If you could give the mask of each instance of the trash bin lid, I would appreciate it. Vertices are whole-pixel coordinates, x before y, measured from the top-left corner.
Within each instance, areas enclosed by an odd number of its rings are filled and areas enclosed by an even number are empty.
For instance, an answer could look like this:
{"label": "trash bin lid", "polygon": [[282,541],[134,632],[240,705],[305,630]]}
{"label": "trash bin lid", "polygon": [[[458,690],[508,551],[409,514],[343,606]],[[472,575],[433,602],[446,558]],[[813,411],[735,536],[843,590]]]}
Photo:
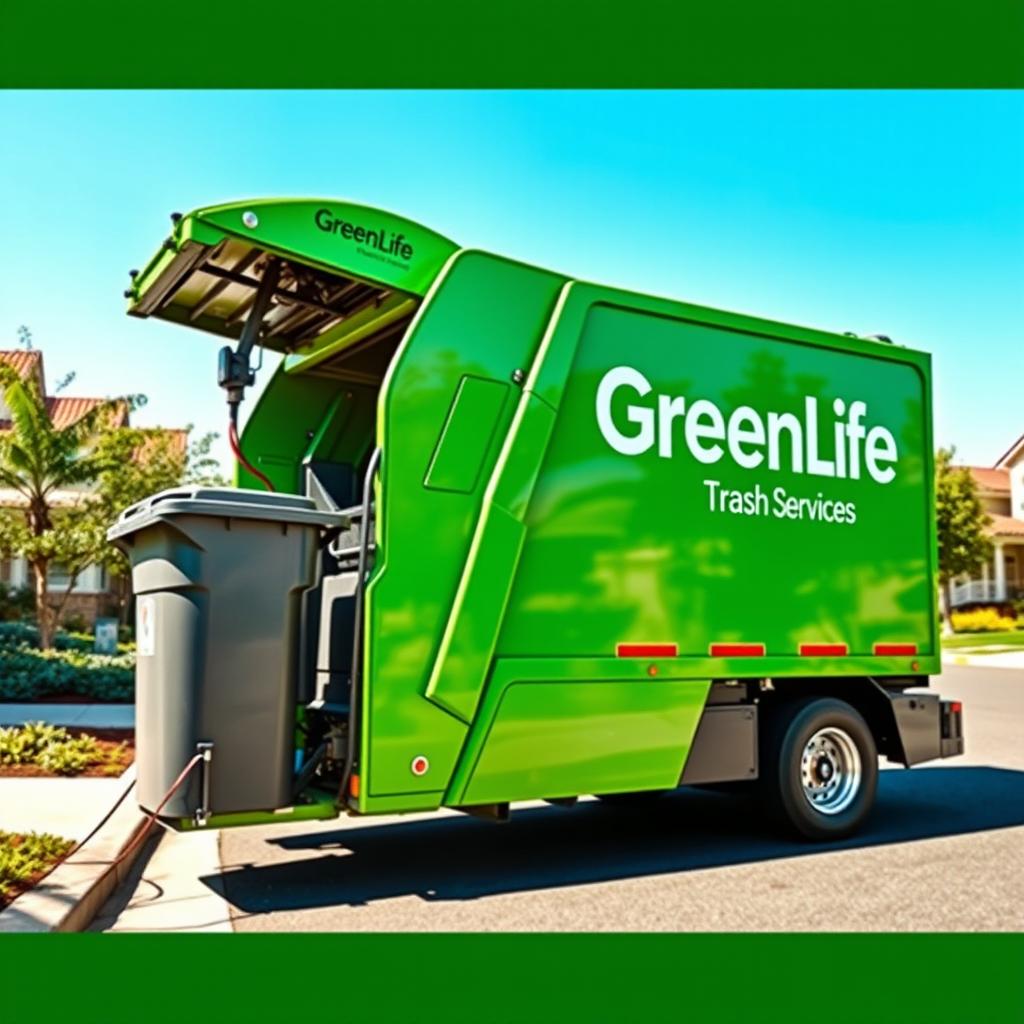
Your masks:
{"label": "trash bin lid", "polygon": [[319,510],[312,498],[300,495],[232,488],[219,488],[199,486],[185,486],[161,491],[126,509],[107,533],[108,541],[133,533],[162,519],[184,515],[254,519],[277,523],[287,523],[325,529],[336,527],[344,529],[350,525],[349,516],[343,513]]}

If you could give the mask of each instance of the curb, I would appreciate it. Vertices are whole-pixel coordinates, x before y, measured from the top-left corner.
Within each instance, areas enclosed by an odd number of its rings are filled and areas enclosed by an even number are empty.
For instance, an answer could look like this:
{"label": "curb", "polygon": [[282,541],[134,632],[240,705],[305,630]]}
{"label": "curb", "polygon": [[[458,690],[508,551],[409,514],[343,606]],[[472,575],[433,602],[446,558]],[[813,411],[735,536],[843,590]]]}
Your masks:
{"label": "curb", "polygon": [[0,725],[18,725],[31,721],[43,721],[49,724],[78,729],[135,729],[135,703],[111,703],[73,704],[2,701],[0,705]]}
{"label": "curb", "polygon": [[961,654],[950,652],[943,652],[941,661],[944,665],[983,667],[994,669],[1013,670],[1019,671],[1024,670],[1024,656],[1013,652],[998,652],[982,655]]}
{"label": "curb", "polygon": [[[130,872],[135,861],[147,846],[146,838],[141,839],[131,854],[120,863],[115,862],[120,853],[143,832],[159,831],[128,797],[95,835],[63,861],[35,887],[16,898],[0,915],[0,933],[76,932],[87,928],[112,893]],[[124,784],[118,791],[116,799],[121,799],[135,782],[135,766],[133,765],[120,777]]]}

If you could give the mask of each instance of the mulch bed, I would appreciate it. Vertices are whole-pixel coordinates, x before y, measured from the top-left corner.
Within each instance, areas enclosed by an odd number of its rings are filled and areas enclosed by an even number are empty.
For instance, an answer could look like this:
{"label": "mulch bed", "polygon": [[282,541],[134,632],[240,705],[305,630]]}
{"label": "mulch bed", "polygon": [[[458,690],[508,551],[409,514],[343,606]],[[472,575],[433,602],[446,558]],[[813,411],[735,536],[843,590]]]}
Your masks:
{"label": "mulch bed", "polygon": [[[5,880],[5,885],[0,894],[0,910],[4,909],[20,895],[34,887],[57,867],[75,847],[74,842],[66,839],[63,843],[65,847],[61,855],[53,856],[40,866],[39,870],[24,878]],[[15,835],[12,842],[12,847],[25,840],[22,835]]]}
{"label": "mulch bed", "polygon": [[99,728],[77,729],[68,727],[68,732],[74,736],[90,735],[96,738],[103,752],[112,756],[117,753],[116,765],[119,770],[112,772],[110,763],[96,764],[75,775],[60,775],[47,771],[36,765],[0,765],[0,777],[41,778],[116,778],[133,763],[135,754],[134,729],[105,729]]}

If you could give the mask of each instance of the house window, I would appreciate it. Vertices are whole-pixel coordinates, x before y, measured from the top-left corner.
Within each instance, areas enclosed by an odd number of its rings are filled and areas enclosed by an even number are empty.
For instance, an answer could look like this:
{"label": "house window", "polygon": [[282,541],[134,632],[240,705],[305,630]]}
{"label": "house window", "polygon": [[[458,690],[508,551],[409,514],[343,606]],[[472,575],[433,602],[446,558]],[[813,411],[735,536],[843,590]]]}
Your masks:
{"label": "house window", "polygon": [[57,590],[62,591],[67,590],[71,582],[71,578],[66,566],[59,563],[52,563],[48,566],[47,575],[47,588],[50,590]]}

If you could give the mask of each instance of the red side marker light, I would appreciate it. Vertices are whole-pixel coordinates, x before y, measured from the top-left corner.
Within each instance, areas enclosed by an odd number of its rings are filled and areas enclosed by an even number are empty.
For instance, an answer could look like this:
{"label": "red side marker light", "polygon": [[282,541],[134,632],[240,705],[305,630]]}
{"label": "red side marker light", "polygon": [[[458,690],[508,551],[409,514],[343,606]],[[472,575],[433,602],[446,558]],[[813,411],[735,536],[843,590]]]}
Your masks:
{"label": "red side marker light", "polygon": [[764,656],[766,649],[764,643],[744,643],[712,643],[709,647],[709,656],[714,657],[757,657]]}
{"label": "red side marker light", "polygon": [[876,643],[873,647],[873,654],[881,656],[909,656],[916,655],[919,651],[916,643]]}
{"label": "red side marker light", "polygon": [[411,773],[418,777],[421,777],[426,774],[429,769],[429,762],[427,758],[421,754],[413,758],[410,767]]}
{"label": "red side marker light", "polygon": [[844,643],[804,643],[799,645],[799,654],[802,656],[819,657],[824,656],[844,656],[848,654],[848,645]]}
{"label": "red side marker light", "polygon": [[646,658],[663,657],[676,657],[678,653],[678,645],[674,643],[618,643],[616,647],[616,657],[642,657]]}

